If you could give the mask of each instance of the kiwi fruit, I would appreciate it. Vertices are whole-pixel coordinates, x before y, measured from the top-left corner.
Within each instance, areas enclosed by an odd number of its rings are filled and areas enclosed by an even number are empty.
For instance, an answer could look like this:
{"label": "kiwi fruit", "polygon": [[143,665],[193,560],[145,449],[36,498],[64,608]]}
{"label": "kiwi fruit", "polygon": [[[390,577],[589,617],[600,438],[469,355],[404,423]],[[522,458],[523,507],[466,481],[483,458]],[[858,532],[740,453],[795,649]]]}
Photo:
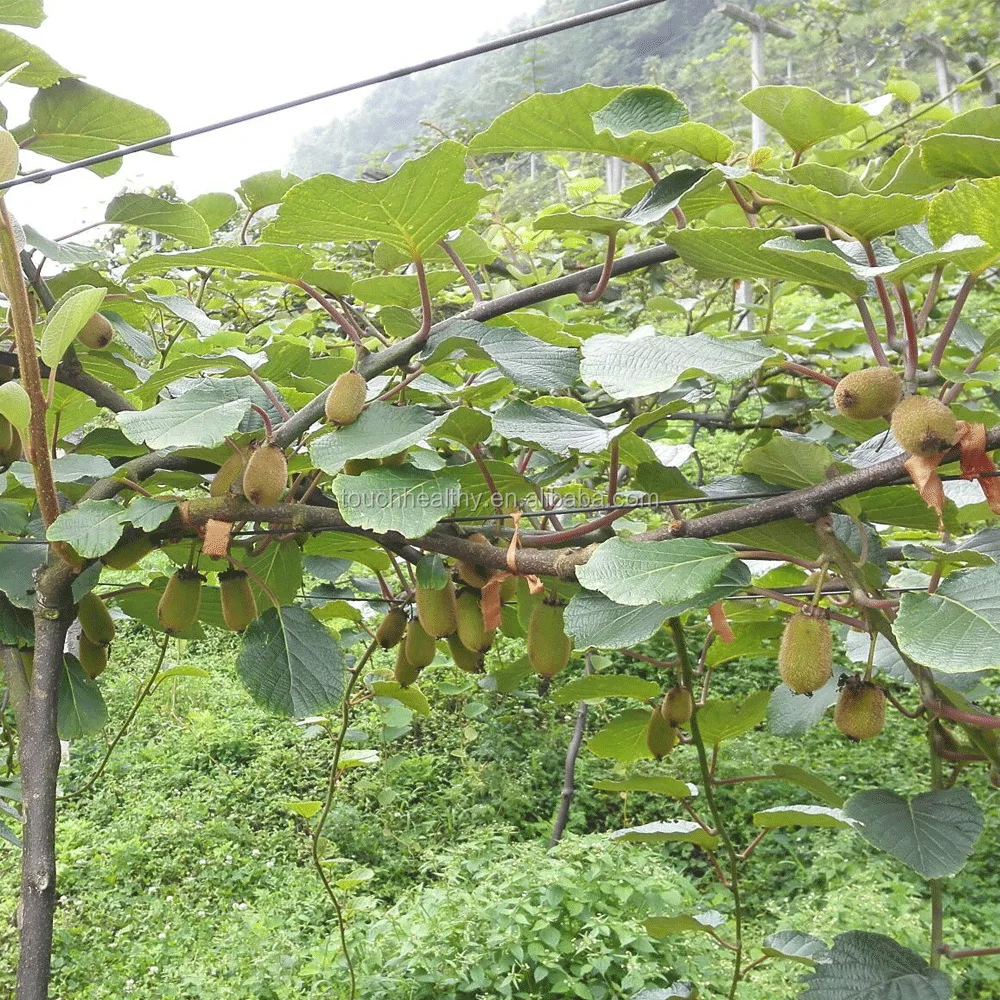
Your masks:
{"label": "kiwi fruit", "polygon": [[899,403],[892,412],[891,427],[894,436],[899,445],[912,455],[934,456],[954,444],[958,434],[955,416],[946,405],[933,397],[923,396],[911,396]]}
{"label": "kiwi fruit", "polygon": [[781,640],[778,657],[779,673],[783,682],[796,694],[811,694],[825,685],[832,675],[832,638],[829,623],[821,610],[806,606],[795,613],[786,622]]}
{"label": "kiwi fruit", "polygon": [[415,683],[418,678],[422,668],[410,662],[406,654],[406,644],[400,644],[397,648],[397,655],[394,670],[394,677],[401,687],[406,688]]}
{"label": "kiwi fruit", "polygon": [[243,493],[254,505],[268,506],[278,503],[285,491],[288,477],[287,462],[284,452],[280,447],[269,443],[265,443],[252,451],[247,461],[243,474]]}
{"label": "kiwi fruit", "polygon": [[143,558],[156,548],[149,535],[140,531],[126,533],[110,551],[101,557],[104,564],[110,568],[118,570],[126,570],[136,565]]}
{"label": "kiwi fruit", "polygon": [[80,601],[78,607],[78,618],[83,633],[92,643],[106,645],[110,643],[115,637],[115,625],[105,604],[94,592],[88,592]]}
{"label": "kiwi fruit", "polygon": [[5,470],[13,463],[22,459],[23,455],[23,450],[22,441],[19,433],[16,428],[11,427],[11,433],[10,442],[6,448],[0,448],[0,471]]}
{"label": "kiwi fruit", "polygon": [[91,317],[77,335],[77,339],[86,347],[92,349],[102,349],[107,347],[113,339],[114,331],[110,322],[105,316],[98,312]]}
{"label": "kiwi fruit", "polygon": [[176,571],[173,576],[169,579],[157,606],[157,618],[162,628],[169,634],[176,634],[187,630],[197,622],[200,606],[201,588],[206,578],[193,569],[183,568]]}
{"label": "kiwi fruit", "polygon": [[694,702],[691,690],[681,685],[676,685],[667,691],[664,697],[660,708],[660,712],[666,720],[674,725],[686,724],[691,718],[694,710]]}
{"label": "kiwi fruit", "polygon": [[455,588],[450,578],[445,587],[440,589],[435,589],[417,586],[415,598],[418,617],[423,629],[431,636],[442,639],[455,631],[457,626]]}
{"label": "kiwi fruit", "polygon": [[239,488],[244,467],[244,462],[242,453],[234,451],[222,464],[210,483],[209,490],[210,495],[217,498],[227,496],[232,492],[234,487]]}
{"label": "kiwi fruit", "polygon": [[8,382],[13,380],[15,376],[15,369],[9,365],[0,365],[0,384]]}
{"label": "kiwi fruit", "polygon": [[434,659],[436,652],[436,639],[426,631],[419,620],[415,618],[410,620],[406,628],[404,644],[406,661],[418,669],[428,666]]}
{"label": "kiwi fruit", "polygon": [[868,420],[889,416],[901,399],[903,390],[902,380],[896,371],[888,367],[881,366],[852,372],[840,379],[834,393],[834,403],[839,413],[845,417],[861,420]]}
{"label": "kiwi fruit", "polygon": [[5,418],[0,415],[0,452],[10,449],[13,442],[14,429],[11,423]]}
{"label": "kiwi fruit", "polygon": [[477,673],[482,671],[483,667],[482,655],[466,647],[460,640],[457,635],[451,635],[446,639],[454,664],[466,673]]}
{"label": "kiwi fruit", "polygon": [[532,611],[529,623],[527,645],[529,660],[535,672],[544,677],[552,677],[559,673],[568,663],[572,650],[572,641],[566,636],[564,628],[564,605],[560,602],[551,601],[547,599],[538,603]]}
{"label": "kiwi fruit", "polygon": [[231,568],[218,575],[221,607],[225,624],[230,631],[243,632],[259,615],[257,604],[246,573],[240,569]]}
{"label": "kiwi fruit", "polygon": [[660,759],[666,756],[678,742],[678,734],[676,726],[665,719],[661,711],[654,709],[648,723],[646,738],[647,746],[650,752],[655,758]]}
{"label": "kiwi fruit", "polygon": [[105,644],[93,642],[84,632],[80,634],[78,654],[78,659],[82,669],[89,679],[94,680],[103,673],[107,666],[108,660],[108,648]]}
{"label": "kiwi fruit", "polygon": [[351,476],[355,476],[369,469],[374,468],[379,466],[379,459],[349,459],[344,464],[343,471],[345,475]]}
{"label": "kiwi fruit", "polygon": [[489,572],[480,566],[459,560],[456,567],[459,579],[468,586],[476,589],[480,589],[485,586],[488,581],[490,576]]}
{"label": "kiwi fruit", "polygon": [[340,375],[332,385],[325,402],[325,417],[328,422],[340,426],[352,424],[360,415],[364,408],[367,390],[367,383],[363,376],[355,371],[349,371]]}
{"label": "kiwi fruit", "polygon": [[486,630],[478,593],[472,590],[465,589],[456,598],[456,618],[458,638],[467,649],[479,653],[484,652],[492,645],[493,633]]}
{"label": "kiwi fruit", "polygon": [[387,467],[398,467],[405,463],[408,456],[408,451],[404,450],[378,460],[380,466]]}
{"label": "kiwi fruit", "polygon": [[376,641],[382,649],[391,649],[401,642],[405,632],[408,620],[406,613],[400,607],[393,607],[388,612],[379,625],[375,634]]}
{"label": "kiwi fruit", "polygon": [[840,732],[851,739],[857,741],[873,739],[881,733],[884,727],[886,712],[886,696],[882,689],[874,683],[862,680],[855,674],[844,682],[839,693],[834,714],[834,723]]}
{"label": "kiwi fruit", "polygon": [[500,588],[500,595],[501,601],[505,604],[516,600],[518,587],[518,577],[514,576],[508,576],[502,582]]}

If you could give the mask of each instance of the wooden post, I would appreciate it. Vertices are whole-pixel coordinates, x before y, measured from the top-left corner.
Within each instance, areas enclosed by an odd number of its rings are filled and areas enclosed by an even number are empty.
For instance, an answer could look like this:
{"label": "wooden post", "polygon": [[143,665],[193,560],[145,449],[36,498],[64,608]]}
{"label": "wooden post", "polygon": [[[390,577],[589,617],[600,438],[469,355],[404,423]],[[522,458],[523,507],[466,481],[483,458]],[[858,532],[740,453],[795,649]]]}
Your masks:
{"label": "wooden post", "polygon": [[[947,62],[948,57],[955,55],[943,43],[927,36],[921,36],[918,40],[919,47],[930,53],[934,60],[937,78],[938,94],[939,98],[945,98],[952,88]],[[959,94],[955,93],[949,97],[949,106],[956,115],[961,112],[961,99]]]}
{"label": "wooden post", "polygon": [[[765,38],[768,34],[787,39],[795,38],[795,32],[772,20],[732,3],[726,2],[717,9],[719,13],[749,27],[751,32],[751,91],[765,84]],[[736,296],[737,305],[743,309],[744,314],[737,329],[749,331],[754,329],[754,317],[752,312],[753,296],[751,282],[743,281],[738,286]],[[756,150],[766,145],[766,125],[757,115],[751,115],[751,149]],[[789,60],[788,75],[791,76],[791,64]]]}

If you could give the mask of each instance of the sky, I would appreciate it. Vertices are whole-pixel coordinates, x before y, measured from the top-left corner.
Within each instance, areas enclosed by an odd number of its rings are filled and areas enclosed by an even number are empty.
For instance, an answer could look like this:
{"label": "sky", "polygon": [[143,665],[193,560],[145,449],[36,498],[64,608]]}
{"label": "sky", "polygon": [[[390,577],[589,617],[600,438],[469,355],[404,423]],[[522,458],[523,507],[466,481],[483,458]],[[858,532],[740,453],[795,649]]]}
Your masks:
{"label": "sky", "polygon": [[[176,132],[468,47],[487,35],[500,35],[510,19],[537,9],[541,0],[384,0],[378,3],[341,0],[45,0],[46,20],[39,29],[13,29],[90,83],[148,107],[164,116]],[[51,239],[103,218],[105,205],[126,185],[144,187],[172,181],[185,199],[211,191],[232,191],[241,179],[260,171],[286,167],[296,135],[356,108],[367,90],[319,102],[177,144],[172,158],[142,152],[124,160],[121,171],[103,180],[84,170],[12,190],[7,197],[14,216]],[[9,125],[23,122],[33,90],[7,83],[0,98],[10,108]],[[25,168],[56,166],[55,161],[25,154]]]}

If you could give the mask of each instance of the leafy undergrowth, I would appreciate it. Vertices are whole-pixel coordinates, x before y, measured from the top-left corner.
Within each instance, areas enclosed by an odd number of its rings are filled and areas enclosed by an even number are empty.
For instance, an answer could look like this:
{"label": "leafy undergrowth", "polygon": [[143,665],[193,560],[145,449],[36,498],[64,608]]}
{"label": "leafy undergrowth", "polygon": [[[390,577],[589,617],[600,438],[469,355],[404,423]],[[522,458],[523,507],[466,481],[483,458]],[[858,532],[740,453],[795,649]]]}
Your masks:
{"label": "leafy undergrowth", "polygon": [[[357,723],[383,762],[347,774],[328,825],[340,876],[371,876],[345,894],[360,999],[439,1000],[497,997],[611,999],[690,977],[708,997],[727,983],[728,957],[705,936],[687,935],[652,942],[640,926],[644,915],[729,907],[705,859],[683,845],[664,848],[612,844],[606,834],[614,828],[683,815],[670,800],[593,792],[592,781],[613,774],[613,766],[583,751],[570,831],[555,853],[545,851],[575,709],[554,707],[528,680],[517,695],[496,696],[468,684],[460,695],[434,695],[434,679],[460,687],[466,679],[439,665],[430,671],[433,714],[415,723],[397,709],[367,705]],[[319,798],[331,745],[304,727],[266,716],[251,703],[233,672],[234,644],[225,637],[187,646],[183,660],[209,671],[210,679],[184,678],[164,684],[146,705],[91,795],[65,801],[60,823],[60,902],[57,914],[53,997],[70,1000],[129,997],[283,1000],[300,996],[347,997],[347,978],[332,913],[310,865],[304,823],[286,803]],[[747,886],[750,943],[779,928],[804,929],[828,939],[853,926],[878,930],[924,952],[926,901],[918,879],[847,831],[775,831],[758,848]],[[870,745],[849,745],[826,720],[809,738],[784,739],[754,733],[731,746],[719,773],[752,773],[780,760],[813,769],[845,794],[888,781],[919,784],[925,749],[916,727],[892,717],[886,733]],[[957,946],[985,945],[1000,891],[990,865],[998,846],[990,824],[965,870],[948,884],[946,938]],[[115,721],[123,717],[152,658],[148,635],[126,627],[103,685]],[[810,799],[792,786],[764,782],[721,789],[745,843],[754,809]],[[780,1000],[798,995],[799,966],[765,964],[741,988],[741,1000]],[[970,962],[955,987],[958,1000],[986,1000],[1000,993],[1000,960]],[[744,664],[719,670],[718,694],[745,692],[774,683],[772,664]],[[63,777],[64,793],[80,786],[104,754],[102,740],[75,743]],[[12,990],[15,934],[5,919],[0,932],[0,996]],[[16,854],[5,846],[0,864],[0,911],[14,910]],[[693,751],[681,747],[659,769],[690,781],[696,778]],[[999,795],[974,776],[969,787],[992,819],[1000,818]],[[590,732],[610,713],[600,706],[591,711]],[[536,737],[527,747],[518,736],[529,729]]]}

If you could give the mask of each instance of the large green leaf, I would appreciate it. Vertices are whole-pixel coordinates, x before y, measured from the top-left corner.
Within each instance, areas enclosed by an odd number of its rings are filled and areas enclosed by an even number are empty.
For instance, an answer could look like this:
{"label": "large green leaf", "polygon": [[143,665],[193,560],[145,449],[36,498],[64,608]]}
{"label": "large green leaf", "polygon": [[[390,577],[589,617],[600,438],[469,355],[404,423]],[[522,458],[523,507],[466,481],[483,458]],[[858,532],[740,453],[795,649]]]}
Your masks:
{"label": "large green leaf", "polygon": [[46,536],[49,541],[63,541],[69,543],[83,558],[95,558],[105,554],[117,543],[123,532],[127,512],[115,499],[101,500],[86,500],[58,516],[48,528]]}
{"label": "large green leaf", "polygon": [[[713,699],[697,710],[697,720],[701,735],[706,744],[717,746],[727,740],[737,738],[750,731],[765,720],[771,695],[770,691],[757,691],[741,701]],[[689,722],[684,728],[690,728]]]}
{"label": "large green leaf", "polygon": [[238,195],[249,210],[255,212],[280,202],[289,189],[301,182],[301,177],[277,169],[256,174],[242,180],[237,190]]}
{"label": "large green leaf", "polygon": [[599,592],[580,590],[570,601],[564,613],[564,626],[568,634],[573,637],[575,649],[619,649],[643,642],[660,629],[670,612],[662,604],[656,603],[639,606],[627,606],[615,603]]}
{"label": "large green leaf", "polygon": [[961,870],[971,854],[982,830],[983,815],[974,798],[966,789],[954,787],[920,794],[909,801],[889,789],[876,789],[855,794],[844,805],[845,814],[860,824],[859,832],[871,844],[890,854],[929,880],[950,876]]}
{"label": "large green leaf", "polygon": [[826,964],[831,961],[829,950],[823,941],[811,935],[792,930],[783,930],[768,936],[762,943],[762,949],[765,955],[776,958],[782,958],[801,963],[812,967],[818,964]]}
{"label": "large green leaf", "polygon": [[742,471],[756,475],[768,483],[795,488],[805,488],[822,482],[826,479],[827,470],[834,462],[833,456],[825,446],[803,440],[777,435],[765,445],[751,450],[743,458]]}
{"label": "large green leaf", "polygon": [[741,181],[765,198],[772,199],[796,217],[832,224],[860,240],[867,240],[894,231],[901,226],[915,224],[922,220],[927,211],[927,200],[904,194],[881,195],[872,193],[835,195],[808,184],[788,184],[774,178],[754,174]]}
{"label": "large green leaf", "polygon": [[761,86],[743,96],[740,101],[750,112],[763,120],[781,134],[793,149],[800,152],[825,139],[845,134],[870,121],[872,116],[865,108],[859,105],[834,102],[812,89],[798,86]]}
{"label": "large green leaf", "polygon": [[849,261],[829,253],[829,260],[803,259],[802,254],[783,250],[779,244],[770,248],[763,246],[783,234],[776,230],[741,228],[707,228],[698,230],[687,228],[671,234],[671,242],[683,261],[696,269],[701,275],[711,278],[769,279],[794,281],[842,292],[854,298],[860,297],[866,290],[865,282],[856,276]]}
{"label": "large green leaf", "polygon": [[811,792],[825,804],[834,808],[842,807],[845,797],[816,775],[797,766],[779,763],[773,765],[772,771],[776,777]]}
{"label": "large green leaf", "polygon": [[30,408],[30,398],[19,382],[11,381],[0,384],[0,414],[12,424],[19,432],[23,440],[29,438]]}
{"label": "large green leaf", "polygon": [[644,926],[651,937],[660,938],[683,933],[710,933],[727,921],[723,914],[713,910],[697,914],[681,914],[674,916],[658,916],[647,918],[644,922]]}
{"label": "large green leaf", "polygon": [[429,532],[440,519],[451,514],[458,504],[460,487],[457,481],[443,473],[403,466],[398,468],[383,468],[367,470],[356,476],[339,475],[334,480],[333,491],[344,519],[348,524],[379,532],[395,531],[408,537],[418,537]]}
{"label": "large green leaf", "polygon": [[935,245],[940,246],[957,233],[977,236],[1000,253],[1000,177],[981,180],[960,180],[954,187],[935,196],[931,201],[928,216],[928,231]]}
{"label": "large green leaf", "polygon": [[[167,121],[155,112],[75,79],[64,79],[55,85],[39,91],[31,102],[29,122],[15,129],[13,134],[24,147],[64,163],[115,150],[120,146],[144,141],[170,133]],[[101,176],[107,176],[119,170],[121,160],[113,160],[88,168]],[[166,145],[153,148],[152,152],[169,154],[170,148]]]}
{"label": "large green leaf", "polygon": [[108,713],[99,686],[86,675],[75,656],[65,655],[63,661],[57,704],[57,731],[60,739],[70,741],[86,736],[101,733],[108,721]]}
{"label": "large green leaf", "polygon": [[310,445],[310,456],[317,467],[331,475],[339,472],[347,460],[357,458],[385,458],[422,442],[444,424],[448,417],[447,413],[436,416],[420,406],[399,406],[384,402],[373,402],[354,423],[319,437]]}
{"label": "large green leaf", "polygon": [[166,253],[151,253],[141,256],[126,269],[126,277],[141,274],[162,274],[174,269],[213,268],[251,273],[263,279],[286,283],[303,278],[314,265],[314,259],[298,247],[261,244],[248,246],[217,246],[195,251],[182,251]]}
{"label": "large green leaf", "polygon": [[104,250],[96,247],[62,241],[58,242],[46,238],[28,225],[23,226],[26,243],[38,250],[47,258],[57,263],[68,265],[83,264],[106,260],[106,254]]}
{"label": "large green leaf", "polygon": [[801,995],[801,1000],[948,1000],[952,995],[951,983],[946,975],[939,970],[930,968],[923,958],[884,935],[858,931],[851,931],[836,937],[828,962],[818,964],[816,970],[807,977],[808,988]]}
{"label": "large green leaf", "polygon": [[698,822],[686,820],[672,820],[647,823],[641,826],[614,831],[610,836],[614,840],[642,843],[664,843],[681,842],[692,843],[710,850],[714,849],[719,843],[719,836],[708,833]]}
{"label": "large green leaf", "polygon": [[459,143],[448,141],[440,144],[422,157],[405,162],[393,176],[379,182],[351,181],[332,175],[321,175],[302,182],[287,193],[279,209],[277,218],[265,230],[265,239],[278,243],[323,242],[344,242],[379,239],[417,259],[447,233],[466,224],[476,212],[485,189],[465,181],[465,149]]}
{"label": "large green leaf", "polygon": [[11,604],[18,608],[29,609],[34,608],[35,586],[34,575],[37,569],[45,563],[47,556],[46,545],[0,545],[0,588],[7,596]]}
{"label": "large green leaf", "polygon": [[635,708],[621,713],[587,741],[587,747],[591,752],[600,757],[630,764],[637,760],[652,757],[647,745],[646,734],[651,712],[650,708]]}
{"label": "large green leaf", "polygon": [[457,348],[468,350],[468,345],[475,345],[484,357],[490,358],[508,378],[521,387],[552,392],[572,386],[579,374],[580,365],[578,349],[556,346],[512,327],[489,326],[472,320],[456,320],[444,324],[429,342],[427,352],[431,358],[441,360]]}
{"label": "large green leaf", "polygon": [[682,339],[657,335],[651,327],[641,327],[627,337],[611,334],[600,334],[586,340],[582,347],[581,377],[590,384],[597,384],[615,399],[628,399],[668,391],[686,375],[703,373],[724,381],[733,381],[750,376],[773,354],[773,350],[754,340],[724,340],[700,333]]}
{"label": "large green leaf", "polygon": [[534,445],[561,457],[574,453],[597,454],[607,451],[611,436],[607,425],[597,418],[558,407],[530,405],[520,401],[512,401],[493,416],[493,428],[496,433],[509,440]]}
{"label": "large green leaf", "polygon": [[214,233],[232,219],[238,210],[238,206],[235,197],[229,193],[219,192],[211,192],[196,197],[190,200],[189,204],[202,216],[210,230]]}
{"label": "large green leaf", "polygon": [[180,397],[168,399],[147,410],[119,413],[117,419],[122,430],[131,441],[144,443],[153,450],[172,447],[214,447],[223,443],[226,437],[236,432],[250,408],[251,399],[229,399],[210,385],[193,389]]}
{"label": "large green leaf", "polygon": [[671,605],[691,600],[711,588],[736,558],[736,553],[728,547],[700,539],[677,539],[659,542],[635,542],[614,538],[601,544],[587,563],[577,568],[578,581],[587,589],[600,591],[616,603],[633,606],[646,606],[652,600]]}
{"label": "large green leaf", "polygon": [[203,217],[189,204],[182,202],[172,202],[165,199],[138,193],[125,193],[113,199],[108,206],[105,217],[107,222],[130,225],[160,233],[196,247],[207,247],[211,242],[211,232]]}
{"label": "large green leaf", "polygon": [[904,593],[901,598],[900,612],[893,625],[893,630],[902,651],[920,664],[948,673],[965,673],[1000,665],[1000,566],[995,565],[951,574],[944,580],[935,593]]}
{"label": "large green leaf", "polygon": [[281,608],[269,608],[245,631],[236,664],[238,674],[256,702],[272,712],[298,718],[318,715],[337,707],[342,700],[345,683],[345,668],[341,649],[328,630],[306,611],[295,605]]}
{"label": "large green leaf", "polygon": [[660,693],[662,685],[632,675],[622,674],[593,674],[570,681],[556,691],[553,697],[554,704],[567,704],[583,701],[600,701],[610,698],[632,698],[646,701]]}
{"label": "large green leaf", "polygon": [[670,173],[654,185],[641,200],[628,211],[623,219],[636,225],[649,225],[659,222],[670,212],[679,205],[684,195],[707,174],[705,170],[690,168],[681,168]]}
{"label": "large green leaf", "polygon": [[[11,82],[26,87],[50,88],[61,80],[75,76],[56,61],[43,50],[14,33],[6,30],[0,30],[0,75],[24,63],[29,64],[11,77]],[[19,21],[8,21],[4,18],[0,17],[6,23],[24,23]]]}
{"label": "large green leaf", "polygon": [[840,808],[814,805],[776,806],[756,812],[751,819],[753,824],[764,829],[773,829],[791,827],[813,827],[847,829],[853,825]]}
{"label": "large green leaf", "polygon": [[698,790],[696,786],[666,775],[638,775],[620,780],[604,779],[596,781],[593,786],[596,790],[616,792],[636,792],[665,795],[677,799],[691,798],[697,796]]}
{"label": "large green leaf", "polygon": [[48,315],[42,334],[39,352],[43,361],[51,367],[58,365],[66,351],[78,334],[99,308],[107,293],[107,289],[81,285],[74,288],[62,298]]}
{"label": "large green leaf", "polygon": [[39,27],[45,19],[43,8],[43,0],[0,0],[0,23],[13,24],[29,27]]}

